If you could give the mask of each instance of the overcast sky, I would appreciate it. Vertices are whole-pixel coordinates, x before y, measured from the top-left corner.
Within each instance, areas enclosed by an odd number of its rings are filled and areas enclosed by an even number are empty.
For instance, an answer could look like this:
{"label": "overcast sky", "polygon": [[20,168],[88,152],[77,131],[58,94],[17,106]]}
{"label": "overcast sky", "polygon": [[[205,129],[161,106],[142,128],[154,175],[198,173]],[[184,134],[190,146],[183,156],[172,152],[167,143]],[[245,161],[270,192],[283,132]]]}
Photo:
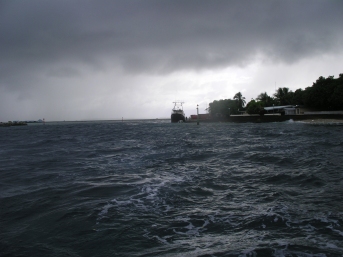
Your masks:
{"label": "overcast sky", "polygon": [[0,0],[0,121],[17,120],[36,120],[44,118],[48,121],[67,120],[152,118],[169,118],[174,100],[183,100],[186,115],[195,114],[198,103],[201,113],[205,113],[205,108],[214,100],[233,98],[237,92],[241,92],[248,102],[262,92],[273,95],[277,87],[287,87],[294,90],[311,86],[319,76],[338,76],[343,70],[343,0],[237,0],[217,1],[185,0],[97,1],[60,0],[56,1],[34,0],[27,1],[13,0]]}

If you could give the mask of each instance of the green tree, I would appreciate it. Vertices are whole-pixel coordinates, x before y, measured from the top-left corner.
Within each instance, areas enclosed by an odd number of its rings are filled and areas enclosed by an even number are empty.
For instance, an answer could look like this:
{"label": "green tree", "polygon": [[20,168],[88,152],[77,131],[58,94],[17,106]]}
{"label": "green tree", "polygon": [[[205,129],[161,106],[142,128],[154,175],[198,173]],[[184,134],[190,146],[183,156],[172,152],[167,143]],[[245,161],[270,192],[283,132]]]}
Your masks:
{"label": "green tree", "polygon": [[300,89],[298,89],[294,92],[291,104],[296,105],[304,105],[304,90]]}
{"label": "green tree", "polygon": [[246,109],[247,113],[250,114],[258,114],[263,115],[264,113],[263,103],[259,101],[252,100],[247,104]]}
{"label": "green tree", "polygon": [[238,92],[238,94],[237,92],[233,98],[237,101],[238,105],[237,107],[239,108],[243,108],[246,102],[245,99],[246,98],[242,96],[241,92]]}
{"label": "green tree", "polygon": [[259,94],[256,99],[257,100],[263,103],[263,106],[268,107],[268,106],[272,106],[274,103],[274,102],[273,98],[269,96],[266,92]]}
{"label": "green tree", "polygon": [[209,104],[209,111],[212,117],[226,117],[230,115],[231,114],[238,114],[237,100],[227,99],[221,99],[220,101],[216,100]]}
{"label": "green tree", "polygon": [[[253,100],[248,103],[245,108],[248,114],[259,114],[263,115],[265,106],[280,105],[303,105],[321,110],[343,110],[343,74],[342,72],[336,80],[333,75],[326,78],[322,76],[316,80],[311,87],[304,88],[306,90],[298,89],[294,92],[285,87],[283,88],[278,88],[274,95],[275,98],[270,97],[266,92],[260,94],[256,99],[257,101]],[[210,103],[209,112],[214,117],[224,117],[230,114],[239,114],[238,109],[242,110],[245,103],[245,97],[242,96],[241,91],[235,94],[234,99],[216,100]]]}
{"label": "green tree", "polygon": [[332,110],[343,110],[343,83],[341,83],[336,86],[334,91],[330,100],[331,104],[330,106]]}
{"label": "green tree", "polygon": [[282,105],[287,105],[291,104],[293,96],[293,92],[289,90],[290,89],[285,87],[283,88],[279,88],[277,89],[275,94],[274,95],[275,99],[277,104]]}
{"label": "green tree", "polygon": [[343,75],[340,74],[339,78],[335,79],[334,76],[330,76],[327,78],[320,76],[312,86],[305,89],[304,96],[304,102],[306,106],[314,108],[320,110],[343,110],[343,102],[341,97],[342,95],[343,79]]}

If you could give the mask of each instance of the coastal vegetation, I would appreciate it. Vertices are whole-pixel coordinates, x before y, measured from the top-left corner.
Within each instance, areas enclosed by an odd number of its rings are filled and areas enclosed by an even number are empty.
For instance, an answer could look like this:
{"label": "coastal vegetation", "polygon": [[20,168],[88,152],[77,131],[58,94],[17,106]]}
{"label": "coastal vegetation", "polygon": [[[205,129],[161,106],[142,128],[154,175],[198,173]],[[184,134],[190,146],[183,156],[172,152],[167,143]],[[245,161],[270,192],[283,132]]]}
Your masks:
{"label": "coastal vegetation", "polygon": [[22,121],[18,122],[15,122],[10,121],[3,123],[4,122],[0,122],[0,127],[5,127],[16,126],[20,126],[27,125],[27,123]]}
{"label": "coastal vegetation", "polygon": [[234,114],[238,114],[242,111],[245,111],[249,114],[261,114],[265,107],[273,106],[296,105],[306,106],[306,107],[322,111],[330,111],[343,110],[343,73],[341,73],[338,78],[334,78],[334,76],[330,76],[326,78],[320,76],[313,85],[304,89],[299,88],[293,92],[293,91],[286,87],[280,88],[277,89],[273,96],[270,96],[265,92],[260,93],[255,99],[253,99],[246,104],[245,97],[242,96],[241,92],[236,93],[233,99],[215,100],[209,104],[209,113],[214,117],[225,117]]}

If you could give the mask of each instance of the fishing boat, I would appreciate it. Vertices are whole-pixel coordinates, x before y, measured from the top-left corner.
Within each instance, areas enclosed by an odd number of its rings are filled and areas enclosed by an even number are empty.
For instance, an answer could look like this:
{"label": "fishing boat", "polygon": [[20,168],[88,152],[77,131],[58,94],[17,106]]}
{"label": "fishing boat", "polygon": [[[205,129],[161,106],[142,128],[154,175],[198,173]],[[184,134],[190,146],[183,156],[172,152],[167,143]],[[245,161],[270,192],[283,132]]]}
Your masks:
{"label": "fishing boat", "polygon": [[172,109],[171,116],[171,122],[174,123],[181,122],[185,122],[185,114],[183,110],[183,106],[181,105],[185,102],[178,101],[175,101],[174,104],[174,108]]}

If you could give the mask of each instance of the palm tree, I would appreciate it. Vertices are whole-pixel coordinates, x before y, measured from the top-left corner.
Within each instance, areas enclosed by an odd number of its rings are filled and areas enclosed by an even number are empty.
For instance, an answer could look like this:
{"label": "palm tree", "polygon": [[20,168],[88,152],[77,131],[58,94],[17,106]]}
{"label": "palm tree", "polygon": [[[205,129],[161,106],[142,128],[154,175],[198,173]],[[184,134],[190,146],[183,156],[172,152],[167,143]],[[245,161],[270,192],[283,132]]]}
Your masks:
{"label": "palm tree", "polygon": [[259,94],[256,99],[260,101],[264,104],[265,107],[270,106],[273,104],[273,99],[265,92],[260,94]]}
{"label": "palm tree", "polygon": [[276,99],[277,102],[281,105],[289,104],[289,100],[292,91],[288,90],[290,89],[285,87],[283,88],[278,88],[275,94],[274,95]]}
{"label": "palm tree", "polygon": [[241,92],[239,92],[235,94],[234,99],[237,100],[238,104],[238,108],[243,108],[244,104],[245,106],[246,100],[245,102],[245,97],[242,96]]}

